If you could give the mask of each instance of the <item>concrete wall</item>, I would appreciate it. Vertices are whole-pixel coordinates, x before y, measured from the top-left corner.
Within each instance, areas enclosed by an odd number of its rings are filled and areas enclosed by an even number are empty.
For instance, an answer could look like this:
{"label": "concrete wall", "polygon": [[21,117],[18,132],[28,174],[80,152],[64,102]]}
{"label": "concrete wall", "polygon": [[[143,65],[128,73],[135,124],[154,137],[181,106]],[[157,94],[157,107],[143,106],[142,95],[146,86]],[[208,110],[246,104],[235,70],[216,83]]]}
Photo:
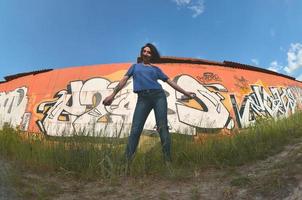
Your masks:
{"label": "concrete wall", "polygon": [[[124,75],[131,64],[126,62],[119,64],[110,64],[76,67],[52,70],[47,72],[22,76],[0,84],[0,128],[6,122],[25,131],[40,132],[52,136],[68,136],[76,134],[92,135],[100,135],[108,137],[124,137],[128,136],[137,96],[132,91],[132,80],[130,79],[127,84],[119,93],[111,106],[106,107],[102,105],[103,98],[110,94],[120,78]],[[196,134],[196,131],[219,130],[231,130],[235,128],[244,128],[255,122],[257,117],[286,117],[302,108],[302,83],[283,76],[250,69],[246,69],[211,63],[207,64],[179,63],[162,63],[157,65],[172,79],[185,90],[197,93],[197,98],[186,102],[179,99],[183,96],[164,82],[160,82],[167,94],[168,104],[168,116],[170,131],[179,131],[184,134]],[[151,113],[145,125],[145,130],[154,130],[156,125],[153,112]]]}

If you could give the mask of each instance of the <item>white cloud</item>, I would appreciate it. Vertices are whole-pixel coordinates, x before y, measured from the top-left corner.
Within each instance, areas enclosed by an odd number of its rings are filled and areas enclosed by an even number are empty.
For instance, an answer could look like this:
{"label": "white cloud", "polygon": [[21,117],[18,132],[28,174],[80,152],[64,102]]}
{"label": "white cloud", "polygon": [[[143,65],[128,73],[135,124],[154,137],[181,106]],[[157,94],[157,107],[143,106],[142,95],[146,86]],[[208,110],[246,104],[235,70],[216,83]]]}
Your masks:
{"label": "white cloud", "polygon": [[179,6],[182,6],[187,5],[192,1],[190,0],[171,0],[174,2]]}
{"label": "white cloud", "polygon": [[255,58],[254,58],[250,60],[252,61],[251,62],[257,66],[259,65],[259,60]]}
{"label": "white cloud", "polygon": [[271,67],[266,68],[271,71],[278,72],[277,70]]}
{"label": "white cloud", "polygon": [[301,74],[295,79],[301,81],[302,81],[302,74]]}
{"label": "white cloud", "polygon": [[181,7],[185,7],[185,8],[193,11],[192,17],[195,18],[204,12],[205,8],[204,0],[171,0],[177,4],[177,6]]}
{"label": "white cloud", "polygon": [[289,51],[287,52],[287,56],[288,66],[283,69],[288,73],[291,73],[296,70],[302,67],[302,44],[298,43],[294,43],[296,44],[291,44]]}
{"label": "white cloud", "polygon": [[278,72],[284,67],[282,66],[276,61],[272,61],[270,64],[270,68],[269,66],[268,69],[269,70],[276,72]]}
{"label": "white cloud", "polygon": [[204,5],[204,1],[202,0],[198,0],[196,3],[191,6],[187,7],[193,11],[193,13],[192,17],[195,18],[204,12],[205,7]]}

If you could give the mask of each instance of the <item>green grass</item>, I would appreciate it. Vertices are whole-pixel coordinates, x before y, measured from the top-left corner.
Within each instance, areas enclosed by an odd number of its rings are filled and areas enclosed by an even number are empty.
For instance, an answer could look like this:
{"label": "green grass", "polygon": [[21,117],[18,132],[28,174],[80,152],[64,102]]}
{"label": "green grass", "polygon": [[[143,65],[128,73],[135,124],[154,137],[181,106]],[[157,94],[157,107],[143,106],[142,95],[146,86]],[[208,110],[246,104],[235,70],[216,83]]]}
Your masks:
{"label": "green grass", "polygon": [[[161,146],[158,137],[150,137],[150,141],[156,144],[147,149],[139,149],[128,172],[124,157],[124,151],[126,143],[126,139],[121,139],[95,138],[82,136],[50,138],[39,139],[33,135],[29,134],[24,137],[25,133],[21,133],[5,125],[0,132],[0,155],[10,159],[19,161],[28,166],[48,170],[60,170],[66,173],[81,177],[90,178],[105,178],[114,179],[124,175],[137,176],[150,176],[165,175],[169,174],[162,158]],[[259,120],[255,125],[251,127],[232,134],[232,136],[222,136],[218,134],[210,134],[204,143],[199,143],[193,140],[192,136],[175,133],[172,134],[172,138],[173,174],[175,178],[192,177],[196,171],[204,168],[213,167],[217,168],[240,165],[267,157],[282,150],[284,146],[292,142],[294,139],[302,136],[302,113],[296,113],[290,117],[278,120],[266,119]],[[239,180],[240,184],[243,180]]]}

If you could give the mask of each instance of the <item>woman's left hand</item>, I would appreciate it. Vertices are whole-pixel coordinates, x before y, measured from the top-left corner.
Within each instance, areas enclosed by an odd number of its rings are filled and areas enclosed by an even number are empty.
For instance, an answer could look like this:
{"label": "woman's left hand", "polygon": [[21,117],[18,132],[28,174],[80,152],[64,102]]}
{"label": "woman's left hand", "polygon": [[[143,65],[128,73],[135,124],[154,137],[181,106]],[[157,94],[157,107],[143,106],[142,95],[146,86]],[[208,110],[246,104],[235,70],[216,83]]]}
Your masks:
{"label": "woman's left hand", "polygon": [[186,92],[185,95],[189,97],[191,99],[195,98],[196,96],[197,95],[193,92]]}

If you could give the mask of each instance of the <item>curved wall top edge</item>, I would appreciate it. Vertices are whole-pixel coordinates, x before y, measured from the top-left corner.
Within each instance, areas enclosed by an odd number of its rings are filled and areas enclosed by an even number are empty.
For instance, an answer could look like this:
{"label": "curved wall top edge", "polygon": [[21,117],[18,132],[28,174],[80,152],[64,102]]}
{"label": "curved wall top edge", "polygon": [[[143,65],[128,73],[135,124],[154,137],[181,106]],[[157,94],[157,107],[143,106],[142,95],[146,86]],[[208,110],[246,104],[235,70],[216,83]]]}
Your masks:
{"label": "curved wall top edge", "polygon": [[[232,68],[237,68],[249,70],[254,71],[258,71],[266,73],[280,76],[285,77],[300,82],[302,82],[297,80],[293,77],[266,69],[246,64],[230,61],[226,61],[220,62],[194,58],[180,57],[166,56],[162,56],[160,60],[158,60],[155,64],[169,64],[175,63],[192,64],[207,65],[211,65],[222,66]],[[83,67],[104,66],[109,65],[132,64],[129,62],[123,62],[119,63],[115,63],[95,64],[79,66],[71,66],[54,69],[45,69],[37,70],[29,72],[23,72],[16,74],[11,75],[4,77],[5,81],[0,82],[0,84],[4,83],[11,80],[24,76],[31,75],[31,74],[35,75],[35,74],[47,72],[53,70],[67,69],[74,68]],[[137,62],[141,61],[141,57],[137,57]]]}
{"label": "curved wall top edge", "polygon": [[[111,64],[101,64],[63,68],[45,71],[24,73],[14,76],[8,77],[8,81],[0,84],[0,127],[5,123],[11,123],[14,127],[19,126],[23,131],[38,132],[53,136],[69,136],[74,133],[92,134],[91,129],[97,129],[96,133],[100,135],[105,132],[110,137],[125,137],[129,131],[136,100],[136,94],[132,92],[132,80],[129,80],[128,84],[116,97],[113,106],[106,107],[101,104],[102,100],[109,94],[124,75],[132,63],[115,63]],[[288,116],[302,108],[302,83],[287,76],[274,73],[268,73],[264,70],[259,70],[239,64],[226,62],[221,63],[195,59],[188,60],[184,58],[163,57],[169,62],[156,63],[166,74],[185,90],[194,92],[198,95],[195,100],[185,101],[180,100],[182,95],[163,82],[161,84],[166,92],[168,103],[168,113],[169,127],[172,132],[180,131],[186,134],[195,134],[200,131],[205,132],[209,130],[231,130],[235,128],[243,128],[253,124],[258,117],[271,117]],[[153,130],[156,126],[153,114],[150,114],[144,129]]]}

